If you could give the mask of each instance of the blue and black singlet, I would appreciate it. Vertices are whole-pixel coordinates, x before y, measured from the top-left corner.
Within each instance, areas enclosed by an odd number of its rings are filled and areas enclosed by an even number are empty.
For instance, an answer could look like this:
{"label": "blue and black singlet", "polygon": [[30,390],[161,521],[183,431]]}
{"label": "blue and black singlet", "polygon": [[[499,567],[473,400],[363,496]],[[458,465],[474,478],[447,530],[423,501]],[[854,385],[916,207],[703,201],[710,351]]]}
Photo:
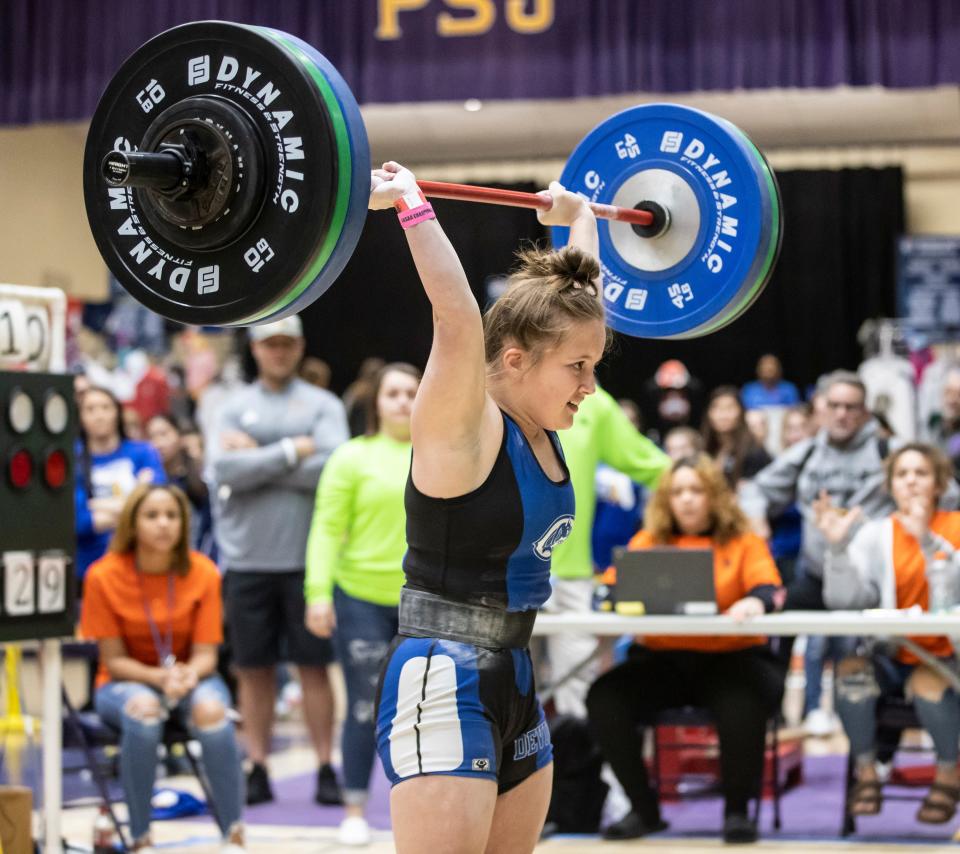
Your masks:
{"label": "blue and black singlet", "polygon": [[[536,696],[532,661],[528,649],[508,644],[477,644],[458,637],[457,632],[440,635],[425,631],[405,631],[401,599],[401,634],[394,640],[381,676],[377,702],[377,739],[380,758],[392,785],[416,776],[437,774],[493,779],[502,795],[551,762],[552,754],[548,727]],[[525,620],[550,596],[550,560],[553,549],[569,535],[573,522],[574,498],[568,470],[562,482],[550,481],[518,425],[505,414],[502,445],[490,474],[479,488],[465,495],[444,500],[423,495],[408,477],[405,495],[408,547],[404,562],[407,589],[441,598],[440,608],[454,614],[465,605],[485,614],[512,612],[507,618]],[[564,459],[556,434],[547,434],[561,463]]]}
{"label": "blue and black singlet", "polygon": [[[563,481],[553,482],[542,469],[526,437],[516,423],[503,412],[504,432],[501,447],[490,474],[481,486],[467,494],[453,498],[432,498],[420,492],[409,476],[405,492],[406,522],[408,549],[403,562],[407,587],[432,593],[460,602],[513,611],[539,609],[550,595],[550,559],[553,548],[570,534],[574,516],[574,495],[568,471]],[[557,434],[549,432],[550,441],[566,470]]]}

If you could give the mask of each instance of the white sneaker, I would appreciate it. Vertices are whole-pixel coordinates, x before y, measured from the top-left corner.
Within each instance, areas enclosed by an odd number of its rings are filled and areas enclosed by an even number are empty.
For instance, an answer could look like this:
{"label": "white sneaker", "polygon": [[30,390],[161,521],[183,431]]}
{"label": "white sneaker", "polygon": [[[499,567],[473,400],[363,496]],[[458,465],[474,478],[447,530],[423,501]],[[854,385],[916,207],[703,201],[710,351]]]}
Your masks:
{"label": "white sneaker", "polygon": [[839,727],[839,720],[835,715],[821,708],[817,708],[808,713],[803,722],[803,728],[807,735],[815,737],[826,737],[831,735],[838,731]]}
{"label": "white sneaker", "polygon": [[626,816],[633,808],[631,803],[609,765],[604,762],[601,772],[601,779],[610,786],[603,806],[601,824],[605,827],[610,824],[616,823]]}
{"label": "white sneaker", "polygon": [[365,846],[370,844],[371,840],[371,835],[369,825],[363,817],[357,816],[352,816],[344,819],[339,827],[338,836],[338,840],[340,844],[350,846]]}

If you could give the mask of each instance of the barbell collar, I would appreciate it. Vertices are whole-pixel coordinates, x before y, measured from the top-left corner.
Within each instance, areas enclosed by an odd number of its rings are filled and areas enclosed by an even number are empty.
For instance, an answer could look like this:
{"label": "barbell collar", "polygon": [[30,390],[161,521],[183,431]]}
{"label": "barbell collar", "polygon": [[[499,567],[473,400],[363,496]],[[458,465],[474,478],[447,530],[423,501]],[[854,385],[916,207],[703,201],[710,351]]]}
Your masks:
{"label": "barbell collar", "polygon": [[134,187],[154,189],[163,192],[171,192],[180,191],[188,187],[195,168],[192,161],[172,147],[168,147],[164,150],[155,152],[133,152],[114,150],[106,155],[101,164],[101,173],[108,184],[115,187]]}
{"label": "barbell collar", "polygon": [[649,213],[652,217],[650,224],[632,223],[632,229],[639,236],[645,238],[656,238],[665,233],[669,228],[671,219],[669,209],[652,200],[644,200],[634,206],[634,210]]}

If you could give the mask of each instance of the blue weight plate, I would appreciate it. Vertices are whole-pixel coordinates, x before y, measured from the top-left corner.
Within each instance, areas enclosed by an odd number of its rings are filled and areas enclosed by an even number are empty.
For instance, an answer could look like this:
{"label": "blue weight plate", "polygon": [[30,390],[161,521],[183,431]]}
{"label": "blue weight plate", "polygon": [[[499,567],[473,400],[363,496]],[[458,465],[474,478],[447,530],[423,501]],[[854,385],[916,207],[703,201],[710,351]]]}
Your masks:
{"label": "blue weight plate", "polygon": [[722,120],[732,133],[739,135],[745,141],[752,153],[758,176],[769,199],[770,218],[764,220],[764,243],[766,247],[765,255],[759,257],[756,269],[756,278],[751,282],[745,283],[744,298],[734,316],[738,317],[752,305],[760,295],[771,277],[782,245],[783,229],[782,201],[776,176],[763,153],[742,130],[726,120]]}
{"label": "blue weight plate", "polygon": [[311,268],[291,294],[281,303],[274,306],[253,322],[257,324],[271,322],[300,311],[321,296],[336,280],[352,255],[365,224],[370,188],[370,156],[368,140],[360,111],[352,92],[334,66],[312,46],[300,39],[285,32],[256,26],[257,31],[272,38],[302,65],[314,83],[331,117],[336,137],[338,158],[338,182],[335,206],[331,227],[324,241],[319,245]]}
{"label": "blue weight plate", "polygon": [[[766,179],[749,143],[722,120],[701,111],[672,104],[651,104],[628,109],[602,122],[582,140],[567,163],[560,180],[568,189],[584,194],[592,201],[630,207],[644,201],[656,201],[670,211],[670,226],[656,238],[640,237],[629,224],[605,221],[598,224],[608,322],[615,330],[641,338],[685,338],[700,335],[733,317],[751,290],[770,250],[772,208]],[[563,245],[567,239],[567,228],[553,228],[554,245]]]}
{"label": "blue weight plate", "polygon": [[[755,156],[761,167],[761,173],[765,178],[771,201],[771,210],[773,215],[770,221],[770,230],[769,245],[766,262],[759,272],[758,279],[754,288],[730,322],[740,316],[750,308],[763,291],[772,276],[782,246],[783,232],[783,222],[782,199],[775,174],[761,150],[755,146],[749,138],[745,137],[754,152]],[[744,133],[731,125],[738,133]]]}
{"label": "blue weight plate", "polygon": [[719,315],[710,323],[683,336],[687,338],[710,334],[733,322],[752,306],[770,280],[782,244],[782,215],[779,189],[773,172],[762,153],[740,129],[725,119],[718,119],[732,134],[741,138],[747,145],[752,155],[756,174],[764,198],[762,204],[762,225],[761,236],[754,264],[739,292],[726,311]]}

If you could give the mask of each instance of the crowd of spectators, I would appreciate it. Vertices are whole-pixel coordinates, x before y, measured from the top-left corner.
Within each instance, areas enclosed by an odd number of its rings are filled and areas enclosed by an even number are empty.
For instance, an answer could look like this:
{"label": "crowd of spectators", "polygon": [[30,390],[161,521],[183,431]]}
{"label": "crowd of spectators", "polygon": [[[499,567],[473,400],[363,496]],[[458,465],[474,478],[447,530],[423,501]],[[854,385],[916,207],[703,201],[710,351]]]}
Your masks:
{"label": "crowd of spectators", "polygon": [[[306,353],[300,320],[293,317],[249,330],[256,377],[246,384],[227,371],[193,399],[183,394],[184,376],[151,365],[141,392],[122,404],[101,373],[75,378],[80,427],[76,471],[77,568],[83,594],[82,633],[100,644],[95,708],[124,732],[122,773],[139,849],[151,844],[144,797],[158,722],[175,713],[198,731],[220,801],[224,843],[242,851],[241,804],[273,800],[268,766],[280,666],[295,665],[307,731],[317,759],[316,801],[348,806],[340,841],[357,845],[370,841],[364,810],[373,762],[374,692],[379,664],[395,631],[404,544],[403,490],[410,458],[409,419],[420,371],[409,365],[368,358],[341,400],[329,390],[330,367]],[[595,606],[596,577],[611,564],[613,549],[667,546],[713,550],[717,608],[740,619],[782,609],[931,606],[925,568],[940,554],[954,583],[960,568],[957,477],[960,472],[960,366],[943,365],[937,403],[917,418],[915,435],[891,435],[888,424],[868,409],[868,388],[857,373],[835,370],[804,395],[784,375],[778,357],[764,354],[753,382],[703,391],[684,365],[674,359],[655,370],[642,407],[597,388],[561,439],[577,499],[575,533],[554,552],[552,612],[587,612]],[[595,661],[564,682],[552,699],[557,712],[587,718],[630,803],[629,812],[606,828],[609,839],[641,836],[664,827],[643,763],[640,724],[651,724],[661,708],[692,703],[709,707],[717,720],[725,800],[724,839],[745,842],[757,838],[746,803],[758,790],[767,720],[780,706],[793,640],[746,636],[739,638],[642,638],[632,645],[625,660],[603,674]],[[911,696],[938,750],[938,777],[917,818],[938,823],[953,817],[960,795],[956,770],[960,715],[953,647],[946,638],[931,639],[921,651],[879,649],[852,639],[806,639],[804,725],[816,737],[844,726],[858,763],[853,812],[875,813],[881,806],[871,702],[883,692]],[[556,677],[590,656],[597,638],[581,635],[551,637],[541,670]],[[341,744],[344,790],[334,771],[334,702],[328,667],[337,658],[346,677],[347,709]],[[824,663],[833,662],[839,722],[821,695]],[[241,786],[233,726],[223,709],[238,709],[247,771]],[[702,424],[693,423],[697,398],[705,400]],[[124,585],[139,594],[117,598]]]}

